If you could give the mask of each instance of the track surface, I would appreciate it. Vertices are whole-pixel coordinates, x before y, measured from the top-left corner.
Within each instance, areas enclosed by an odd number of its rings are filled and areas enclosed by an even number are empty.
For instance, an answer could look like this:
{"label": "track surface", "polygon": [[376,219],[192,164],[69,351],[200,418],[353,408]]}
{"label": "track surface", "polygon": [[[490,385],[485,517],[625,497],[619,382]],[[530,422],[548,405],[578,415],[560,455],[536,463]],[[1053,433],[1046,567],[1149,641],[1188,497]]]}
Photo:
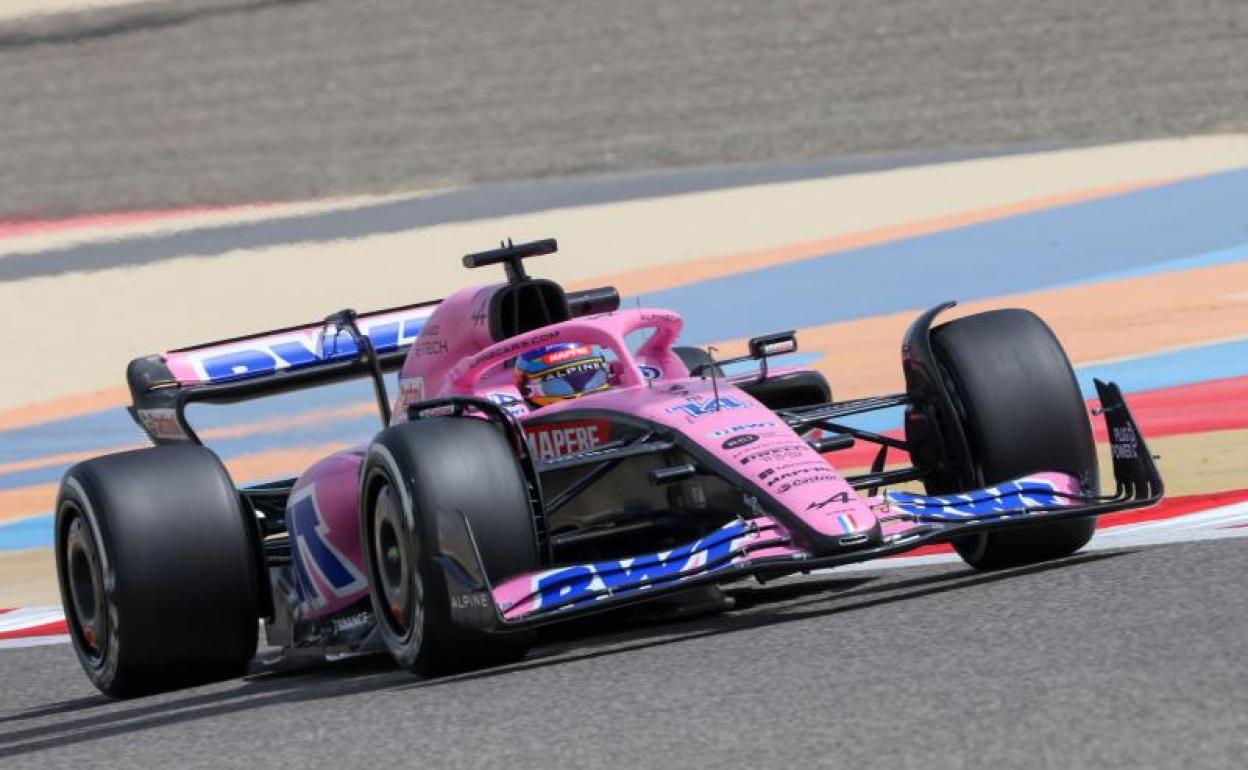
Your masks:
{"label": "track surface", "polygon": [[93,694],[65,646],[9,651],[0,729],[0,763],[204,767],[401,765],[531,767],[703,766],[974,767],[1243,767],[1248,760],[1248,676],[1241,662],[1248,653],[1248,594],[1244,593],[1242,539],[1090,554],[1061,563],[987,576],[951,566],[789,581],[738,593],[742,607],[727,615],[664,625],[607,626],[607,637],[564,632],[519,665],[471,676],[423,683],[379,663],[344,662],[318,671],[273,675],[129,703],[111,703]]}
{"label": "track surface", "polygon": [[179,0],[0,24],[0,100],[5,112],[0,142],[0,217],[320,196],[328,194],[692,165],[808,159],[837,155],[1106,140],[1244,129],[1248,122],[1248,5],[1240,0],[1099,1],[957,0],[835,3],[609,2],[409,2],[405,0]]}
{"label": "track surface", "polygon": [[[552,0],[470,3],[387,0],[182,0],[0,25],[0,217],[287,198],[709,164],[802,161],[833,156],[1064,144],[1248,128],[1248,7],[1239,0],[1188,2],[963,0],[838,3],[557,3]],[[125,703],[96,696],[65,645],[0,651],[0,766],[349,766],[421,762],[433,766],[743,766],[1027,767],[1118,766],[1239,768],[1248,765],[1248,598],[1243,589],[1245,538],[1082,555],[1064,563],[987,576],[949,565],[818,577],[740,593],[737,612],[694,621],[650,625],[617,618],[550,634],[528,662],[476,675],[423,684],[377,660],[291,673],[261,672],[247,680]],[[468,190],[441,198],[455,217],[493,203]],[[592,182],[560,185],[560,207],[597,198]],[[8,267],[10,280],[64,269],[32,258]],[[58,258],[76,268],[108,261],[97,251],[66,249]],[[525,185],[502,192],[529,202],[539,188]],[[776,178],[804,177],[800,162]]]}

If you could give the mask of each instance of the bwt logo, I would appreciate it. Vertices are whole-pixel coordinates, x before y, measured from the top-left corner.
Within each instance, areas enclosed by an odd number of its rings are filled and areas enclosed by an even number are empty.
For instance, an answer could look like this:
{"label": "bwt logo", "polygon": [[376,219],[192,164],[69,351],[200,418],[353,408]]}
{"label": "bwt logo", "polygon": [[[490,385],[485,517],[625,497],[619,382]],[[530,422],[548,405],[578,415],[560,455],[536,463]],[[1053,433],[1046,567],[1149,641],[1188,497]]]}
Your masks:
{"label": "bwt logo", "polygon": [[749,533],[749,527],[743,522],[735,522],[699,540],[668,551],[618,561],[612,560],[554,570],[536,579],[537,606],[543,608],[559,605],[570,605],[649,588],[657,584],[679,580],[683,577],[711,572],[731,566],[733,551]]}
{"label": "bwt logo", "polygon": [[[358,346],[348,333],[340,332],[322,339],[318,333],[302,333],[265,340],[256,340],[253,347],[239,348],[222,353],[208,353],[195,361],[208,381],[268,374],[280,369],[299,367],[326,361],[349,359],[358,354]],[[423,316],[383,322],[363,329],[378,353],[388,352],[415,341],[427,317]]]}
{"label": "bwt logo", "polygon": [[1030,509],[1070,505],[1071,501],[1053,483],[1039,479],[1023,479],[963,494],[929,497],[902,492],[888,493],[887,498],[893,506],[906,512],[931,517],[945,516],[955,519],[970,518]]}
{"label": "bwt logo", "polygon": [[746,404],[736,399],[729,397],[720,398],[713,398],[703,402],[695,402],[682,404],[668,408],[668,413],[683,412],[694,418],[722,410],[746,409]]}

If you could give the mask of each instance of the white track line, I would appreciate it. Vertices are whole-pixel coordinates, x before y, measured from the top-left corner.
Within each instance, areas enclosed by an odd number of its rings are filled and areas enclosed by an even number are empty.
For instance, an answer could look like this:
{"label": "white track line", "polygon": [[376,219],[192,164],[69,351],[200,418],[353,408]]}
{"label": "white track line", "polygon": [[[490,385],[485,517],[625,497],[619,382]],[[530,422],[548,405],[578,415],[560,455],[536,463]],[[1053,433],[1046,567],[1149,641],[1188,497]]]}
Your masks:
{"label": "white track line", "polygon": [[0,640],[0,650],[32,647],[50,645],[67,644],[71,641],[69,635],[54,635],[52,636],[26,637],[8,640]]}
{"label": "white track line", "polygon": [[[1099,530],[1084,550],[1088,551],[1238,537],[1248,537],[1248,528],[1232,528],[1239,524],[1248,524],[1248,501],[1162,520],[1117,526]],[[954,554],[928,554],[920,556],[891,558],[834,568],[836,572],[857,571],[871,571],[959,563],[961,558]],[[830,572],[834,570],[822,570],[818,572]]]}
{"label": "white track line", "polygon": [[62,608],[58,606],[37,607],[16,609],[0,614],[0,634],[3,634],[35,627],[64,620]]}
{"label": "white track line", "polygon": [[55,14],[80,12],[105,7],[132,5],[139,0],[8,0],[0,5],[0,21],[7,21],[24,18],[41,17]]}
{"label": "white track line", "polygon": [[[40,607],[20,608],[0,612],[0,635],[34,628],[63,621],[64,615],[61,606],[41,606]],[[0,649],[7,649],[66,643],[70,640],[66,634],[54,634],[6,639],[0,639]]]}

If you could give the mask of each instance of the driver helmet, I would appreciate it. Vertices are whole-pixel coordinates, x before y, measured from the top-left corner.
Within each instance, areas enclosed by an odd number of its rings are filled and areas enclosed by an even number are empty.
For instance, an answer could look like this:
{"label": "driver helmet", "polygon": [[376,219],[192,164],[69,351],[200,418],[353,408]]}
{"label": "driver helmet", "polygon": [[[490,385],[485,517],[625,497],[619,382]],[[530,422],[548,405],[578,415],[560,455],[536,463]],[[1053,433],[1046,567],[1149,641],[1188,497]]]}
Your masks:
{"label": "driver helmet", "polygon": [[518,390],[533,406],[545,406],[565,400],[578,398],[588,393],[602,391],[610,388],[611,367],[601,346],[572,343],[562,343],[533,350],[518,356],[515,365],[515,377]]}

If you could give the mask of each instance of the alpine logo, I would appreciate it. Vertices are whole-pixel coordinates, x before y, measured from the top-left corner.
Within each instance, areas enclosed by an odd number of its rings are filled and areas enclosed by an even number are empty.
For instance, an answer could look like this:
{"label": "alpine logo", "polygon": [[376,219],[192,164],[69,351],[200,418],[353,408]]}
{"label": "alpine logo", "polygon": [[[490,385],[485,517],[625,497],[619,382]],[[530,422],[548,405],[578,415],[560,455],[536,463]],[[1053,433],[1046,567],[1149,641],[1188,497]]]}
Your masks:
{"label": "alpine logo", "polygon": [[820,510],[833,503],[849,503],[849,494],[846,492],[839,492],[823,500],[814,502],[808,505],[806,511],[816,510]]}

